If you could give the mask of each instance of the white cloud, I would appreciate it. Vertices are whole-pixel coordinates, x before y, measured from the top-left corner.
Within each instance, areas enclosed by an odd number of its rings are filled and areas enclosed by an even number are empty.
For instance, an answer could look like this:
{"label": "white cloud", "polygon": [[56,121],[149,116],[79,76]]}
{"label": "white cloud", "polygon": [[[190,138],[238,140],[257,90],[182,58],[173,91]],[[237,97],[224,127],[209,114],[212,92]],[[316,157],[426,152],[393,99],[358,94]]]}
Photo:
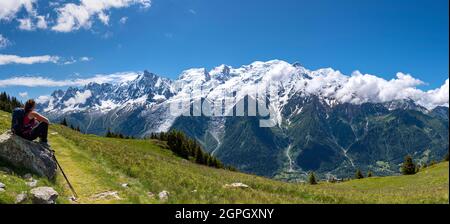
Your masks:
{"label": "white cloud", "polygon": [[81,56],[80,61],[85,62],[91,61],[93,59],[89,57],[82,57]]}
{"label": "white cloud", "polygon": [[126,24],[128,20],[128,17],[122,17],[119,21],[120,24]]}
{"label": "white cloud", "polygon": [[[234,72],[244,77],[248,74],[255,75],[264,74],[258,83],[270,89],[278,90],[279,85],[283,86],[289,89],[292,84],[292,91],[301,93],[317,95],[331,103],[334,101],[344,103],[360,104],[368,102],[377,103],[381,103],[398,100],[412,99],[421,106],[431,109],[437,106],[448,106],[449,98],[449,80],[447,79],[444,85],[437,89],[425,91],[418,88],[427,84],[411,75],[398,72],[395,78],[388,80],[370,74],[366,74],[356,71],[350,76],[345,75],[338,71],[329,68],[312,71],[302,68],[297,68],[288,63],[277,61],[277,63],[261,62],[256,62],[252,63],[248,72],[246,67],[237,69]],[[232,84],[234,79],[230,79]],[[241,83],[239,88],[243,88]],[[213,70],[210,74],[214,74]],[[223,84],[226,86],[230,84]]]}
{"label": "white cloud", "polygon": [[19,25],[19,29],[29,31],[31,31],[35,29],[33,24],[30,18],[24,18],[22,19],[18,19]]}
{"label": "white cloud", "polygon": [[48,95],[41,95],[43,96],[39,96],[36,100],[35,99],[36,103],[41,104],[49,101],[51,97]]}
{"label": "white cloud", "polygon": [[69,99],[65,102],[64,101],[64,105],[68,107],[72,107],[78,104],[82,104],[86,103],[87,99],[89,99],[92,95],[91,91],[89,90],[87,90],[83,92],[77,92],[75,96]]}
{"label": "white cloud", "polygon": [[134,5],[138,5],[143,8],[147,8],[151,6],[151,0],[84,0],[80,0],[80,4],[68,3],[63,6],[56,9],[58,16],[56,21],[56,25],[52,26],[52,30],[59,32],[69,32],[83,28],[88,30],[92,25],[94,16],[98,17],[101,22],[107,25],[109,22],[108,10],[113,9],[125,8]]}
{"label": "white cloud", "polygon": [[[89,29],[96,19],[105,25],[109,25],[110,21],[110,11],[113,9],[119,9],[134,6],[138,6],[143,9],[151,7],[151,0],[78,0],[74,2],[67,3],[62,1],[58,2],[50,2],[48,5],[53,12],[46,15],[40,15],[37,10],[38,0],[0,0],[0,22],[7,21],[5,22],[18,21],[20,30],[33,31],[39,29],[50,29],[57,32],[69,32],[81,29]],[[127,17],[122,17],[118,22],[124,25],[127,21]]]}
{"label": "white cloud", "polygon": [[47,17],[40,15],[35,14],[37,13],[33,13],[30,17],[18,19],[17,20],[19,23],[19,29],[29,31],[33,31],[37,29],[47,29],[48,27]]}
{"label": "white cloud", "polygon": [[58,56],[53,56],[47,55],[39,56],[23,57],[15,55],[10,55],[0,54],[0,65],[17,64],[24,64],[28,65],[42,63],[51,63],[65,65],[70,65],[79,62],[86,62],[92,60],[92,58],[86,57],[80,57],[79,59],[72,57],[66,58],[62,58]]}
{"label": "white cloud", "polygon": [[425,84],[421,81],[414,78],[410,75],[401,73],[397,73],[397,78],[388,81],[372,75],[366,74],[362,74],[357,70],[347,81],[342,88],[337,91],[336,95],[341,101],[354,103],[377,102],[383,102],[409,98],[411,91],[416,90],[414,87]]}
{"label": "white cloud", "polygon": [[4,20],[5,21],[9,21],[16,18],[17,13],[18,13],[23,9],[24,9],[29,13],[34,13],[34,4],[38,1],[36,0],[1,0],[0,3],[0,21]]}
{"label": "white cloud", "polygon": [[1,34],[0,35],[0,49],[6,48],[7,47],[11,45],[11,42]]}
{"label": "white cloud", "polygon": [[36,87],[50,87],[65,86],[70,83],[63,81],[56,81],[51,79],[40,77],[14,77],[12,78],[11,78],[0,80],[0,87],[15,86]]}
{"label": "white cloud", "polygon": [[64,65],[69,65],[74,64],[78,61],[72,57],[68,59],[61,63]]}
{"label": "white cloud", "polygon": [[10,55],[0,54],[0,65],[15,64],[24,64],[29,65],[39,63],[58,63],[58,62],[60,58],[57,56],[53,56],[47,55],[39,56],[23,57],[15,55]]}
{"label": "white cloud", "polygon": [[[419,104],[424,106],[428,108],[433,108],[437,106],[449,106],[449,79],[447,79],[444,85],[437,89],[428,91],[427,92],[418,94],[415,99]],[[410,97],[413,98],[414,100],[414,97]]]}
{"label": "white cloud", "polygon": [[426,84],[422,81],[415,78],[408,74],[398,72],[395,79],[388,80],[369,74],[363,74],[356,70],[350,77],[336,71],[330,69],[328,70],[319,70],[314,72],[311,80],[306,81],[307,84],[305,90],[309,93],[315,94],[319,92],[326,97],[335,99],[340,102],[344,102],[358,104],[369,102],[379,103],[392,101],[396,100],[411,99],[417,103],[429,109],[439,106],[448,106],[449,98],[449,80],[447,79],[444,85],[438,89],[426,91],[421,90],[417,87]]}
{"label": "white cloud", "polygon": [[105,14],[107,13],[102,12],[101,11],[98,15],[100,21],[105,25],[109,25],[109,15]]}
{"label": "white cloud", "polygon": [[16,86],[33,87],[54,87],[77,86],[83,86],[93,82],[101,84],[104,83],[119,83],[129,81],[138,77],[138,73],[132,72],[126,72],[122,73],[117,73],[106,75],[96,75],[92,77],[82,79],[82,78],[77,79],[61,80],[56,80],[49,78],[42,77],[36,76],[30,76],[26,77],[24,76],[16,77],[0,80],[0,87]]}
{"label": "white cloud", "polygon": [[37,21],[36,26],[37,28],[42,29],[46,29],[48,28],[48,24],[46,20],[46,17],[42,16],[36,16]]}
{"label": "white cloud", "polygon": [[64,65],[69,65],[74,64],[78,62],[87,62],[92,60],[93,59],[85,56],[83,57],[79,57],[81,58],[77,59],[73,57],[68,58],[61,62]]}
{"label": "white cloud", "polygon": [[[0,21],[4,20],[8,22],[12,20],[17,20],[19,23],[19,29],[29,31],[35,30],[36,28],[41,29],[47,29],[47,24],[46,17],[38,14],[35,8],[38,2],[37,0],[0,0]],[[25,10],[26,14],[21,18],[17,18],[20,11]]]}
{"label": "white cloud", "polygon": [[28,96],[28,92],[21,92],[20,91],[19,96],[23,98],[27,98]]}
{"label": "white cloud", "polygon": [[52,27],[52,30],[60,32],[69,32],[73,30],[77,30],[81,28],[90,28],[92,23],[90,20],[91,15],[84,7],[69,3],[64,6],[64,7],[57,9],[58,13],[58,17],[56,25]]}
{"label": "white cloud", "polygon": [[52,6],[52,8],[60,6],[62,3],[62,1],[60,0],[56,0],[58,1],[51,1],[48,3],[51,8]]}
{"label": "white cloud", "polygon": [[194,9],[190,9],[189,12],[194,15],[198,14],[197,13]]}

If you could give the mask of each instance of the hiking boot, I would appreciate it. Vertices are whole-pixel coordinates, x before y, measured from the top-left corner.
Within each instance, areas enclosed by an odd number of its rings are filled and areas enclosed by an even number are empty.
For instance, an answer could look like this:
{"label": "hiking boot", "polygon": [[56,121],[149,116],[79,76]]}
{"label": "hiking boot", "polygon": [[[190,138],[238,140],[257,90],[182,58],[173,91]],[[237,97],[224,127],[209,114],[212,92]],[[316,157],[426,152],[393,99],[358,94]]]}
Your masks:
{"label": "hiking boot", "polygon": [[39,144],[43,147],[47,149],[50,149],[50,144],[49,146],[48,142],[40,142]]}

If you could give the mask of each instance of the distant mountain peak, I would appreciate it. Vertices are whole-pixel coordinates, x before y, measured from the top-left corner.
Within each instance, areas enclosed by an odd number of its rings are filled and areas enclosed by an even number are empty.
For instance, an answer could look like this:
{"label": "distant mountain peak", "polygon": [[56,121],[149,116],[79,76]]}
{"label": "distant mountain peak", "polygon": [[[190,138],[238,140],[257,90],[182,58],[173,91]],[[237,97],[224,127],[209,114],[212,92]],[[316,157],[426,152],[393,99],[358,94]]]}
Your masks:
{"label": "distant mountain peak", "polygon": [[428,109],[417,104],[414,100],[410,98],[405,98],[407,99],[401,99],[395,100],[388,102],[384,103],[387,109],[391,110],[395,110],[399,109],[404,110],[413,110],[420,111],[425,113],[428,112]]}

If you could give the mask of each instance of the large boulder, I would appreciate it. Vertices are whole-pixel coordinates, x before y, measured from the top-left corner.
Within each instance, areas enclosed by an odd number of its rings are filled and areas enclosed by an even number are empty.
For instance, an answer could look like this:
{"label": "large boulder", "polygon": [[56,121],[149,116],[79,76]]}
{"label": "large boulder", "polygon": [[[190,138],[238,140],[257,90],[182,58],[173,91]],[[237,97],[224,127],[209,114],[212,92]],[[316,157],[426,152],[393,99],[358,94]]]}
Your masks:
{"label": "large boulder", "polygon": [[57,165],[55,161],[51,151],[43,147],[38,143],[29,141],[11,133],[10,131],[0,135],[0,160],[4,161],[19,169],[26,169],[35,173],[40,176],[44,176],[52,180],[56,177]]}
{"label": "large boulder", "polygon": [[16,197],[15,204],[21,204],[25,202],[28,198],[28,196],[26,192],[23,192],[19,194]]}
{"label": "large boulder", "polygon": [[30,193],[32,196],[32,200],[33,204],[55,204],[57,199],[59,195],[58,194],[53,188],[49,187],[39,187],[31,190]]}

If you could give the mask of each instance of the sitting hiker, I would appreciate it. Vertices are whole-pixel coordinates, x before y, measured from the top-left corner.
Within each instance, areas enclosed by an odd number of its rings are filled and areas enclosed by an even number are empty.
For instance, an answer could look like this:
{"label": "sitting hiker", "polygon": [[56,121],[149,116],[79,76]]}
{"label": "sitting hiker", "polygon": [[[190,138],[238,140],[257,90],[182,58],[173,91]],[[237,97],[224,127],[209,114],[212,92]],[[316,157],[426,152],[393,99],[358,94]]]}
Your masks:
{"label": "sitting hiker", "polygon": [[48,134],[49,120],[37,112],[35,110],[36,103],[33,99],[29,99],[26,103],[24,108],[19,108],[15,110],[13,114],[12,129],[14,133],[28,140],[32,141],[40,137],[40,143],[45,147],[49,147],[47,138]]}

